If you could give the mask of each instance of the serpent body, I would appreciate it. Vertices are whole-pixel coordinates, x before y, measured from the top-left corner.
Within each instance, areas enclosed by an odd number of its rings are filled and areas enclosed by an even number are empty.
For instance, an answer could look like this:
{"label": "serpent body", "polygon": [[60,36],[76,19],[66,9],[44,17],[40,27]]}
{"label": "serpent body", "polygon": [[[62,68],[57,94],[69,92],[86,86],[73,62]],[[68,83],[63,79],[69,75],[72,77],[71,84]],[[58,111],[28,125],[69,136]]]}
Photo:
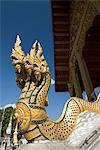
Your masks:
{"label": "serpent body", "polygon": [[[15,75],[17,75],[17,81],[19,81],[19,87],[21,87],[22,91],[21,95],[16,105],[16,111],[15,115],[17,119],[17,121],[19,125],[19,129],[24,135],[28,142],[32,142],[36,140],[65,140],[72,132],[73,131],[76,124],[77,118],[80,113],[86,110],[90,112],[95,112],[100,114],[100,100],[97,101],[93,103],[88,102],[76,97],[71,97],[65,104],[62,114],[58,120],[54,122],[48,118],[46,111],[44,106],[48,106],[48,93],[50,85],[51,79],[50,74],[47,63],[46,62],[42,53],[42,49],[39,43],[38,46],[38,51],[36,55],[36,43],[34,44],[32,49],[31,50],[30,55],[26,56],[21,52],[20,41],[18,36],[16,42],[14,52],[12,52],[12,55],[13,63],[19,73]],[[16,56],[16,50],[19,54],[18,45],[20,49],[20,62],[17,56],[17,63],[15,58]],[[23,68],[21,73],[21,69],[20,69],[24,64],[24,70]],[[20,67],[16,67],[19,63]],[[23,79],[23,76],[24,72],[25,74]],[[16,47],[17,44],[17,49]]]}

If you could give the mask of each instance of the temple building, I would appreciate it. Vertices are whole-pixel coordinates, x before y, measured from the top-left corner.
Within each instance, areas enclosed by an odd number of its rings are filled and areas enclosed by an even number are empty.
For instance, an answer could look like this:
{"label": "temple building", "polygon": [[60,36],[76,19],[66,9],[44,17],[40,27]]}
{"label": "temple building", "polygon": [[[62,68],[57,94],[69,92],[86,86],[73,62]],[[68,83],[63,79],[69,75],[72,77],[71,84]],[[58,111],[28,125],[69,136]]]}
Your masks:
{"label": "temple building", "polygon": [[90,1],[88,0],[84,1],[78,0],[71,1],[63,0],[65,1],[59,0],[52,0],[51,4],[52,10],[52,21],[53,27],[54,45],[54,49],[55,71],[55,90],[60,92],[63,91],[69,91],[71,96],[76,96],[81,98],[82,96],[83,91],[85,91],[87,95],[88,99],[88,101],[93,101],[97,96],[94,89],[98,87],[100,87],[100,76],[99,78],[100,72],[100,1]]}

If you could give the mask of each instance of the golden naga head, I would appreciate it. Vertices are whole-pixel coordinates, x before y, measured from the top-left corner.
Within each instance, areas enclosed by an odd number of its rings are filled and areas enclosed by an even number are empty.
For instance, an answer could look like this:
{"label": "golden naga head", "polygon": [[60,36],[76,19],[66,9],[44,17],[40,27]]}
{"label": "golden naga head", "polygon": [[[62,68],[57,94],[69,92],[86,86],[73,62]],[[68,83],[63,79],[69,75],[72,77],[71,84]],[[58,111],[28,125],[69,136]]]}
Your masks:
{"label": "golden naga head", "polygon": [[25,60],[25,67],[29,76],[30,75],[33,73],[36,79],[37,80],[39,81],[40,80],[42,75],[47,72],[49,71],[48,65],[45,59],[44,58],[42,50],[42,48],[39,42],[36,41],[32,46],[31,51],[30,49],[30,54],[27,54],[24,60]]}
{"label": "golden naga head", "polygon": [[32,47],[29,54],[26,55],[22,49],[21,44],[21,40],[19,36],[18,34],[15,42],[14,47],[12,50],[11,59],[12,57],[12,63],[15,67],[16,71],[16,73],[20,79],[25,81],[28,77],[30,77],[34,76],[37,82],[38,81],[41,79],[42,75],[49,71],[48,65],[45,59],[44,58],[42,50],[42,48],[39,42],[36,41],[32,46]]}

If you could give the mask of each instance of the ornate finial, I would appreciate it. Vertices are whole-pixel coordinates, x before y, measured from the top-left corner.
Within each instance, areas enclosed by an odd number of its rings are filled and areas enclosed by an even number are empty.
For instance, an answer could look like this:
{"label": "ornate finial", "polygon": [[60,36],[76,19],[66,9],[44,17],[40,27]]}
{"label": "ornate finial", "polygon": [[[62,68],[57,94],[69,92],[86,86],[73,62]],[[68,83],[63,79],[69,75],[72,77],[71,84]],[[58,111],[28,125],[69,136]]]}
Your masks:
{"label": "ornate finial", "polygon": [[17,35],[16,40],[16,44],[20,45],[21,41],[20,37],[18,36],[20,35]]}
{"label": "ornate finial", "polygon": [[17,62],[23,63],[23,59],[25,56],[25,54],[23,50],[22,49],[21,44],[21,40],[19,36],[20,35],[17,35],[16,40],[14,46],[13,50],[12,48],[12,52],[11,56],[14,64],[19,63]]}
{"label": "ornate finial", "polygon": [[36,54],[36,49],[37,39],[34,44],[33,44],[31,49],[30,52],[30,58],[29,58],[32,64],[34,63],[34,59]]}
{"label": "ornate finial", "polygon": [[39,59],[42,55],[42,48],[39,42],[38,43],[38,47],[37,56]]}
{"label": "ornate finial", "polygon": [[25,55],[22,49],[21,44],[21,40],[19,36],[20,35],[17,35],[15,44],[14,48],[19,54],[24,55]]}
{"label": "ornate finial", "polygon": [[38,41],[38,46],[37,57],[42,61],[44,61],[44,56],[43,55],[42,48],[39,42]]}
{"label": "ornate finial", "polygon": [[36,53],[36,49],[37,39],[34,44],[33,44],[30,52],[30,56],[33,57],[34,57]]}

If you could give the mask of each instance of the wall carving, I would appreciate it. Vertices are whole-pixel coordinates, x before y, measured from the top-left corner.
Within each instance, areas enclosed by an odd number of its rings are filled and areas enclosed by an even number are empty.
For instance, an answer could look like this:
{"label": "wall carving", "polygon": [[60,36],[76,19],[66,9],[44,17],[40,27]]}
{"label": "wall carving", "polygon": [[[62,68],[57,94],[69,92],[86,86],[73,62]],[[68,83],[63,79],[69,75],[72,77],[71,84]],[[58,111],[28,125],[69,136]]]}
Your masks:
{"label": "wall carving", "polygon": [[73,57],[74,53],[76,50],[81,51],[84,45],[85,38],[87,30],[89,29],[92,24],[93,21],[95,17],[98,13],[98,11],[95,6],[94,3],[95,2],[81,1],[82,2],[77,1],[79,2],[74,2],[74,5],[73,3],[71,9],[74,8],[73,12],[72,10],[73,14],[71,14],[71,18],[70,31],[70,54],[71,58]]}
{"label": "wall carving", "polygon": [[[70,23],[71,23],[70,26],[70,53],[69,66],[70,70],[69,73],[70,71],[69,81],[72,82],[71,71],[72,64],[76,64],[75,63],[77,59],[77,51],[82,57],[82,50],[85,43],[85,40],[86,34],[88,30],[92,25],[94,19],[96,15],[100,14],[99,10],[98,12],[98,7],[96,6],[99,6],[100,2],[94,3],[96,2],[86,1],[75,1],[71,3],[71,5],[70,10],[71,8]],[[91,84],[91,79],[90,82]]]}
{"label": "wall carving", "polygon": [[82,24],[82,29],[79,35],[78,42],[77,40],[78,51],[81,51],[84,45],[85,41],[86,34],[88,30],[92,25],[93,21],[95,17],[98,13],[96,9],[93,4],[94,3],[90,3],[88,7],[86,15],[84,19],[83,26]]}
{"label": "wall carving", "polygon": [[71,52],[73,48],[73,47],[76,37],[77,34],[76,34],[78,31],[78,29],[80,25],[80,21],[82,17],[83,12],[86,6],[86,3],[84,1],[78,2],[80,1],[77,2],[75,1],[71,3],[71,9],[70,13],[71,11],[70,20],[70,55],[71,53]]}

